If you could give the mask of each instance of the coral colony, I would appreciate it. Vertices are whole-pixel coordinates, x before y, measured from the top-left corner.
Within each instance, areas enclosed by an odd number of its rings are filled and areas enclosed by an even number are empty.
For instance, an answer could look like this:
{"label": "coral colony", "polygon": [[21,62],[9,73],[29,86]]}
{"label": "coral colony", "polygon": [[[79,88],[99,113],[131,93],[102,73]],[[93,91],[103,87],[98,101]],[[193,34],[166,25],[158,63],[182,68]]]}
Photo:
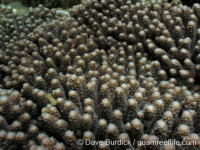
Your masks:
{"label": "coral colony", "polygon": [[[174,2],[169,4],[166,0],[159,0],[155,2],[137,2],[133,0],[86,0],[68,10],[71,17],[57,14],[55,9],[48,9],[41,5],[35,8],[29,8],[28,14],[16,14],[9,8],[2,7],[0,11],[2,22],[0,29],[0,120],[0,150],[17,150],[21,149],[40,150],[170,150],[200,150],[200,144],[200,88],[200,28],[200,4],[194,4],[192,8]],[[164,141],[169,139],[188,142],[196,142],[189,145],[168,145],[153,144],[153,141]],[[114,141],[121,140],[131,142],[128,144],[107,144],[106,140]],[[98,144],[86,144],[87,140],[94,141],[105,141]],[[151,143],[145,146],[138,143],[142,141]]]}

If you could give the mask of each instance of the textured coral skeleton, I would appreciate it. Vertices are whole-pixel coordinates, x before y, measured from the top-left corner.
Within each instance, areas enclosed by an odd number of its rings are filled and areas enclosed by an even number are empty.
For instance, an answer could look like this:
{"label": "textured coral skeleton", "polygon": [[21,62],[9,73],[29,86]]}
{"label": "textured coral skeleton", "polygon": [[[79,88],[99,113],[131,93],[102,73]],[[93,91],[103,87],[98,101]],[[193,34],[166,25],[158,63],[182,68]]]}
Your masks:
{"label": "textured coral skeleton", "polygon": [[[170,150],[196,150],[200,149],[200,79],[200,4],[194,4],[192,8],[178,4],[171,4],[164,0],[150,3],[145,1],[137,2],[133,0],[85,0],[69,10],[71,17],[58,15],[55,9],[48,9],[41,5],[36,8],[30,8],[28,14],[14,14],[11,9],[1,8],[0,13],[3,23],[0,27],[0,117],[0,148],[13,150],[18,149],[42,150],[46,149],[51,150],[135,150]],[[138,141],[150,141],[174,139],[181,141],[195,141],[197,144],[185,145],[137,145]],[[118,140],[131,141],[129,145],[108,145],[104,142],[99,145],[86,145],[85,140],[105,141],[107,139],[114,141]],[[83,145],[78,145],[77,141],[83,139]]]}

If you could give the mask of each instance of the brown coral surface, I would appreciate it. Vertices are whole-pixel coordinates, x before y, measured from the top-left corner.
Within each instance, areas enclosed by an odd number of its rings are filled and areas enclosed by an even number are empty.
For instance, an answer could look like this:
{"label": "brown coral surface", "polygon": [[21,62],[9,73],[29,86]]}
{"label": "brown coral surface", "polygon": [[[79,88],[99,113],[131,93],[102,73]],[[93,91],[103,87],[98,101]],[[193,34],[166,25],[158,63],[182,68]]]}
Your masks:
{"label": "brown coral surface", "polygon": [[[48,9],[41,5],[36,8],[29,8],[29,14],[16,14],[9,8],[0,8],[0,15],[3,25],[0,26],[0,134],[0,148],[7,150],[29,149],[34,150],[123,150],[166,150],[185,149],[196,150],[200,149],[200,97],[199,93],[200,79],[200,4],[194,4],[192,8],[178,4],[172,6],[164,0],[160,0],[151,3],[142,1],[137,3],[133,0],[85,0],[80,4],[75,6],[69,10],[71,17],[59,14],[55,9]],[[189,145],[163,145],[153,143],[157,141],[163,141],[168,139],[184,141]],[[125,141],[129,144],[107,144],[106,141]],[[97,144],[88,144],[88,141],[103,141]],[[150,143],[142,145],[141,141]]]}

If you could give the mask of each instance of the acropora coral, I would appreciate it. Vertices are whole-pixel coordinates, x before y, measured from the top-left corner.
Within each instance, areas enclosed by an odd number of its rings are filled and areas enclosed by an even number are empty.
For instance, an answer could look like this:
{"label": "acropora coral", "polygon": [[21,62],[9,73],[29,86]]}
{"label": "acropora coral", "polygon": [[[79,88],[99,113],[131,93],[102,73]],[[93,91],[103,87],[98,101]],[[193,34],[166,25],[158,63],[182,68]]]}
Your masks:
{"label": "acropora coral", "polygon": [[[85,0],[68,10],[71,16],[59,15],[55,9],[50,9],[40,5],[35,8],[29,8],[29,13],[25,14],[13,13],[11,8],[0,8],[0,15],[3,23],[0,27],[0,71],[1,75],[0,88],[0,148],[7,150],[29,149],[34,150],[132,150],[200,150],[200,91],[200,4],[194,4],[192,8],[179,4],[169,3],[165,0],[159,0],[150,3],[145,1],[137,2],[133,0]],[[154,141],[163,141],[168,139],[189,142],[189,145],[165,145],[153,144]],[[114,141],[121,140],[131,142],[127,145],[113,144],[106,144],[106,139]],[[104,141],[99,145],[86,144],[87,140]],[[151,143],[147,145],[140,145],[141,141]],[[83,143],[78,143],[81,139]]]}

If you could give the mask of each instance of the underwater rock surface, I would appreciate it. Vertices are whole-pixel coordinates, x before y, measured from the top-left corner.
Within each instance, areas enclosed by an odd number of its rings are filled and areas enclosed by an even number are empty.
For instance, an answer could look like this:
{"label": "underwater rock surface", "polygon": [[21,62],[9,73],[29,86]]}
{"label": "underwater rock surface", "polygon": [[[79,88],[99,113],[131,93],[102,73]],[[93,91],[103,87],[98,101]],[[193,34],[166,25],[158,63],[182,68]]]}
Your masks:
{"label": "underwater rock surface", "polygon": [[64,9],[70,8],[71,6],[79,4],[82,1],[80,0],[21,0],[21,3],[26,6],[31,7],[35,7],[39,5],[40,4],[41,4],[46,7],[51,8],[55,8],[60,7]]}

